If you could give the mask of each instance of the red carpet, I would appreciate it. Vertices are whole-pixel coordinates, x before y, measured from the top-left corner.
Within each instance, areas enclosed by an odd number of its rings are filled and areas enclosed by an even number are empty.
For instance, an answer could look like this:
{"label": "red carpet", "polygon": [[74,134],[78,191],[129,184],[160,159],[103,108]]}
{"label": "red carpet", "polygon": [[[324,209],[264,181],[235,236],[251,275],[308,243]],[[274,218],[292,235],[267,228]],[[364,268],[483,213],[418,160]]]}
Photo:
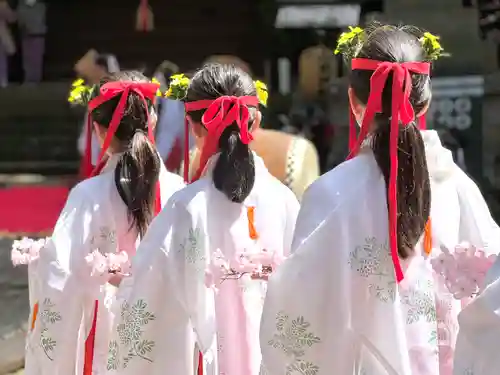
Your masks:
{"label": "red carpet", "polygon": [[55,186],[23,186],[21,187],[11,187],[0,190],[0,233],[3,235],[18,236],[25,235],[46,235],[50,234],[65,203],[69,190],[67,187]]}

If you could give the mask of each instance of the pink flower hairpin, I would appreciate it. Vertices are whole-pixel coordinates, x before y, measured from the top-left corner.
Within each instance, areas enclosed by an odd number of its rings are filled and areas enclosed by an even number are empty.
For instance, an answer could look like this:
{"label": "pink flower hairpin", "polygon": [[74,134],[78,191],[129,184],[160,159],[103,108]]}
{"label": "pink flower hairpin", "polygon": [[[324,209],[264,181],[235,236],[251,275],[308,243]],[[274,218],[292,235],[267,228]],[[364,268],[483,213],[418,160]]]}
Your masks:
{"label": "pink flower hairpin", "polygon": [[441,254],[431,260],[431,264],[435,272],[444,277],[446,286],[456,299],[461,299],[475,296],[483,290],[486,273],[495,261],[497,256],[493,255],[487,256],[484,251],[466,243],[463,243],[456,246],[452,254],[447,247],[441,246]]}
{"label": "pink flower hairpin", "polygon": [[217,284],[221,284],[226,280],[237,280],[245,275],[249,275],[253,280],[267,280],[269,276],[284,259],[284,258],[275,252],[270,252],[264,249],[256,252],[249,252],[245,251],[237,253],[233,259],[227,260],[219,249],[213,255],[210,264],[205,273],[205,282],[206,286],[213,289],[217,290]]}
{"label": "pink flower hairpin", "polygon": [[114,276],[130,276],[129,272],[130,268],[130,261],[127,253],[123,251],[119,253],[109,253],[103,254],[97,250],[94,250],[91,254],[87,255],[85,259],[91,270],[91,276],[95,278],[100,279],[101,283],[106,283]]}
{"label": "pink flower hairpin", "polygon": [[43,248],[48,240],[47,238],[35,240],[25,237],[20,240],[15,240],[12,245],[11,254],[11,261],[14,266],[23,265],[27,265],[39,258],[39,251]]}

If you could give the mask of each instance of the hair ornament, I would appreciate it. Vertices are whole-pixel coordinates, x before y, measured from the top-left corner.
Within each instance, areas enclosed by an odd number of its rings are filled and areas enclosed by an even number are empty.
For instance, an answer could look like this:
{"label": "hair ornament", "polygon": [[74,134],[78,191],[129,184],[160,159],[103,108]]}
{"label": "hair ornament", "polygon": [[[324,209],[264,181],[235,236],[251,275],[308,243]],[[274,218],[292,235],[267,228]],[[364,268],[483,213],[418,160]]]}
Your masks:
{"label": "hair ornament", "polygon": [[[362,28],[358,26],[355,27],[349,26],[349,31],[342,32],[337,42],[337,46],[334,52],[336,54],[340,54],[349,59],[355,58],[362,43],[366,38],[366,31]],[[424,32],[418,40],[419,40],[425,53],[425,60],[434,61],[442,57],[446,57],[451,56],[445,52],[440,42],[440,37],[428,32]]]}
{"label": "hair ornament", "polygon": [[439,41],[440,37],[433,34],[429,32],[424,32],[422,36],[419,40],[426,54],[426,59],[432,61],[439,59],[441,57],[446,57],[451,56],[445,52]]}
{"label": "hair ornament", "polygon": [[158,85],[158,90],[156,92],[156,96],[161,97],[163,97],[163,95],[160,89],[161,84],[156,78],[152,78],[151,83],[153,83],[157,85]]}
{"label": "hair ornament", "polygon": [[[182,74],[176,74],[171,76],[170,85],[164,96],[170,99],[175,100],[184,100],[187,96],[187,91],[190,83],[190,79],[186,75],[181,73]],[[254,81],[254,82],[259,102],[262,106],[267,106],[268,96],[269,96],[268,91],[267,85],[263,82],[259,80]],[[152,79],[154,83],[158,82],[154,79]]]}
{"label": "hair ornament", "polygon": [[343,32],[338,39],[336,48],[334,51],[335,54],[341,54],[345,56],[350,58],[355,56],[357,48],[364,37],[364,29],[358,26],[355,27],[349,26],[349,31]]}
{"label": "hair ornament", "polygon": [[90,100],[92,93],[93,87],[85,85],[85,81],[83,79],[79,78],[72,83],[71,90],[68,97],[68,102],[73,104],[84,105],[85,107]]}
{"label": "hair ornament", "polygon": [[256,89],[258,99],[260,104],[267,107],[268,95],[269,97],[267,85],[263,82],[259,80],[254,81],[254,82]]}
{"label": "hair ornament", "polygon": [[186,75],[181,73],[182,74],[176,74],[171,76],[170,80],[170,84],[165,96],[166,97],[173,100],[184,100],[187,95],[187,91],[190,83],[190,79]]}

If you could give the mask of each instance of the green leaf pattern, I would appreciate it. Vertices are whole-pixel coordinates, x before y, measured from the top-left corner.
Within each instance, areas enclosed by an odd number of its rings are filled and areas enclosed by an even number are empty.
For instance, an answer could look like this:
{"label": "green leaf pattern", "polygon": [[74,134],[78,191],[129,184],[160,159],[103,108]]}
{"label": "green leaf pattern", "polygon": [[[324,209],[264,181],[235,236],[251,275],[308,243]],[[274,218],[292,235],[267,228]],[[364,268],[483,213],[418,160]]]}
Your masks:
{"label": "green leaf pattern", "polygon": [[394,302],[396,294],[396,283],[393,265],[387,243],[380,244],[375,237],[367,237],[363,245],[357,246],[349,255],[349,263],[351,270],[356,272],[360,276],[364,278],[368,281],[369,291],[371,295],[383,302]]}
{"label": "green leaf pattern", "polygon": [[53,353],[57,345],[57,341],[50,336],[50,332],[49,328],[62,320],[62,316],[59,312],[54,310],[55,305],[50,298],[45,298],[43,302],[41,307],[41,311],[38,318],[40,323],[41,330],[39,343],[45,355],[49,360],[53,361]]}
{"label": "green leaf pattern", "polygon": [[108,349],[108,354],[107,369],[116,371],[121,368],[125,369],[132,360],[137,359],[153,362],[149,357],[155,346],[155,342],[141,338],[144,332],[143,327],[155,319],[155,315],[147,310],[147,304],[144,300],[139,299],[132,305],[125,301],[121,307],[120,321],[116,329],[118,333],[119,343],[115,340],[110,341]]}
{"label": "green leaf pattern", "polygon": [[183,252],[187,263],[192,265],[196,267],[200,262],[205,260],[205,256],[204,256],[200,242],[200,229],[198,228],[195,229],[191,228],[188,233],[188,235],[180,246],[179,251]]}
{"label": "green leaf pattern", "polygon": [[105,226],[101,226],[98,231],[91,239],[91,245],[93,249],[98,249],[102,253],[115,252],[117,243],[116,236],[116,232],[112,229]]}
{"label": "green leaf pattern", "polygon": [[315,364],[303,358],[306,350],[316,344],[321,342],[321,339],[309,331],[310,323],[304,320],[304,316],[299,316],[294,319],[290,319],[288,315],[283,312],[279,312],[276,317],[276,330],[272,339],[267,343],[273,348],[281,350],[291,361],[286,368],[285,375],[316,375],[319,371],[319,367]]}
{"label": "green leaf pattern", "polygon": [[401,291],[401,302],[406,308],[406,324],[409,325],[423,320],[428,323],[437,323],[437,318],[435,300],[432,281],[428,280],[423,287],[421,282],[418,282],[407,291]]}

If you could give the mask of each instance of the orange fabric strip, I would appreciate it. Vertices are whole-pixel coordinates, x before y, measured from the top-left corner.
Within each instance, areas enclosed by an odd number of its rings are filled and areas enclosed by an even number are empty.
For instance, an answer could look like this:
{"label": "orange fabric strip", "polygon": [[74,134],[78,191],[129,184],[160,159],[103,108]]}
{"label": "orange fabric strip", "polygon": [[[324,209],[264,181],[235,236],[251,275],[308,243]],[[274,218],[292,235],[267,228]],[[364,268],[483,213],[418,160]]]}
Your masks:
{"label": "orange fabric strip", "polygon": [[247,216],[248,220],[249,234],[250,238],[254,240],[258,239],[258,234],[255,227],[255,223],[254,212],[255,208],[256,207],[252,206],[251,207],[247,207]]}
{"label": "orange fabric strip", "polygon": [[39,304],[38,302],[34,304],[33,309],[32,315],[31,328],[30,326],[31,332],[34,329],[37,318],[38,313],[39,309]]}
{"label": "orange fabric strip", "polygon": [[430,255],[432,251],[432,233],[431,218],[429,217],[428,221],[425,226],[424,233],[424,251],[426,255]]}

